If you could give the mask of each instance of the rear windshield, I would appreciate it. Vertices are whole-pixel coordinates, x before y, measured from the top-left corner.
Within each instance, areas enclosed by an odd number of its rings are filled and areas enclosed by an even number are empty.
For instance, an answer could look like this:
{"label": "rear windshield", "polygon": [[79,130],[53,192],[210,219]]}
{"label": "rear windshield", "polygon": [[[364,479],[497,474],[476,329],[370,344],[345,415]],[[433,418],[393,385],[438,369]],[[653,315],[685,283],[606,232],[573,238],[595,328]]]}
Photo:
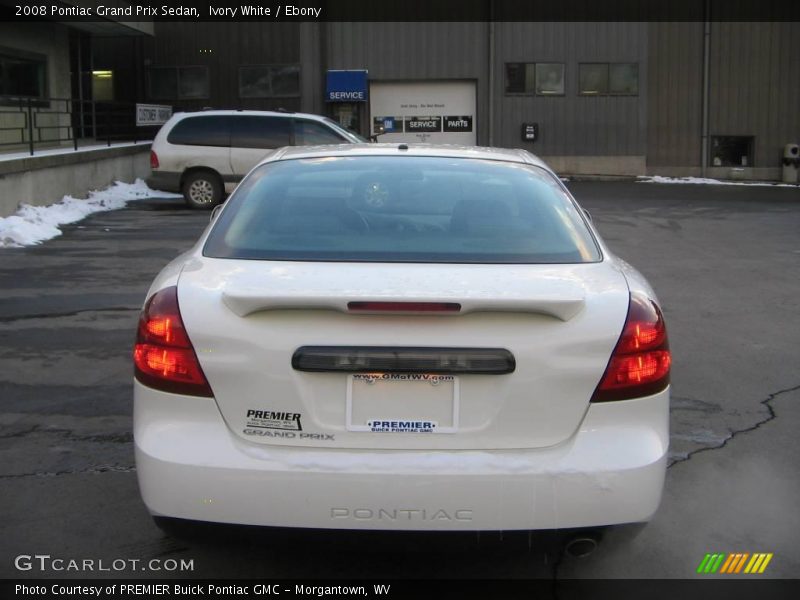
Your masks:
{"label": "rear windshield", "polygon": [[280,161],[259,166],[246,178],[216,222],[204,247],[205,257],[276,260],[487,263],[578,263],[600,261],[600,251],[575,205],[553,176],[538,167],[501,161],[437,157],[362,156],[358,157],[328,157]]}

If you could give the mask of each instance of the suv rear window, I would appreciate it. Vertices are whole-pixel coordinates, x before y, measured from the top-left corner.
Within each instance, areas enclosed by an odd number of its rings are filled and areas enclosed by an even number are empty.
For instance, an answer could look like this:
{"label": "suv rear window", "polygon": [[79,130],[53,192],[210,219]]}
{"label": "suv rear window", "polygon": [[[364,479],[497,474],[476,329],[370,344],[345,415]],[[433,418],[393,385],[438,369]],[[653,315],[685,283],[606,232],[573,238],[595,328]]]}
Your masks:
{"label": "suv rear window", "polygon": [[176,123],[167,136],[167,142],[171,144],[182,145],[215,146],[229,147],[231,139],[229,117],[218,116],[205,116],[187,117]]}
{"label": "suv rear window", "polygon": [[243,115],[230,117],[232,124],[232,133],[231,146],[237,148],[272,149],[291,145],[291,128],[292,122],[291,118],[254,116]]}
{"label": "suv rear window", "polygon": [[203,250],[206,257],[275,260],[489,263],[578,263],[599,261],[601,254],[578,208],[551,174],[535,166],[491,160],[435,157],[360,156],[311,158],[279,161],[256,168],[243,182],[214,225]]}
{"label": "suv rear window", "polygon": [[167,136],[167,140],[170,144],[183,145],[212,146],[243,148],[272,149],[291,145],[292,119],[288,118],[247,115],[209,115],[184,118],[175,125]]}

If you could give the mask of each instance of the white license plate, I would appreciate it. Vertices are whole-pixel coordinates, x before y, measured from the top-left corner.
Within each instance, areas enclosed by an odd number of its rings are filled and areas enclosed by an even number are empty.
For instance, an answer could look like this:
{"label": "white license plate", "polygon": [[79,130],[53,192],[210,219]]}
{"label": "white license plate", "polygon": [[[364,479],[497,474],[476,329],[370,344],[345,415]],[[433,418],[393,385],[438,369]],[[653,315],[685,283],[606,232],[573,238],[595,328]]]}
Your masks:
{"label": "white license plate", "polygon": [[396,433],[455,433],[458,429],[459,403],[459,377],[448,375],[385,373],[350,374],[347,381],[346,430],[357,432]]}

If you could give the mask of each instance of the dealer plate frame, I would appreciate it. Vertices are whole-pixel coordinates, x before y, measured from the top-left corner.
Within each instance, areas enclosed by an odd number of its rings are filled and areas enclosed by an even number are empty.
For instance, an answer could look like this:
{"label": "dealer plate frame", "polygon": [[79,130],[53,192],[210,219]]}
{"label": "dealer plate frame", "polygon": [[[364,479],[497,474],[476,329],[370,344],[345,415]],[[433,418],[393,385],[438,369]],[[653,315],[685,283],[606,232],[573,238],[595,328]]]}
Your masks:
{"label": "dealer plate frame", "polygon": [[[460,377],[453,375],[446,375],[452,378],[452,382],[443,382],[446,383],[452,383],[452,425],[448,427],[436,427],[434,431],[425,433],[405,432],[373,432],[369,425],[354,424],[352,421],[353,403],[353,382],[357,376],[371,375],[371,373],[355,373],[347,375],[346,398],[346,405],[345,426],[347,431],[352,432],[381,433],[392,433],[396,434],[407,433],[421,435],[450,434],[457,433],[459,429],[460,403]],[[424,380],[412,380],[407,383],[432,384]],[[420,375],[418,374],[401,374],[404,375]],[[376,376],[376,383],[380,380]],[[402,420],[413,420],[407,418]],[[383,382],[388,384],[391,382]]]}

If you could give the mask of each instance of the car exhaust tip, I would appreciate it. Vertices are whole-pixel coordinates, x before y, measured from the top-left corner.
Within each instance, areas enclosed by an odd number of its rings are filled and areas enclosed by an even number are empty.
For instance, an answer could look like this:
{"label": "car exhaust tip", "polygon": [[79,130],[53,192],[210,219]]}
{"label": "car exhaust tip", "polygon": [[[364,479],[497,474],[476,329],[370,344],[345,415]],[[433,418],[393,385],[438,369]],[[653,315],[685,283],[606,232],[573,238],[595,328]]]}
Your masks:
{"label": "car exhaust tip", "polygon": [[564,552],[569,556],[575,558],[585,558],[592,554],[597,548],[599,541],[598,537],[592,536],[582,535],[571,538],[567,541],[564,548]]}

